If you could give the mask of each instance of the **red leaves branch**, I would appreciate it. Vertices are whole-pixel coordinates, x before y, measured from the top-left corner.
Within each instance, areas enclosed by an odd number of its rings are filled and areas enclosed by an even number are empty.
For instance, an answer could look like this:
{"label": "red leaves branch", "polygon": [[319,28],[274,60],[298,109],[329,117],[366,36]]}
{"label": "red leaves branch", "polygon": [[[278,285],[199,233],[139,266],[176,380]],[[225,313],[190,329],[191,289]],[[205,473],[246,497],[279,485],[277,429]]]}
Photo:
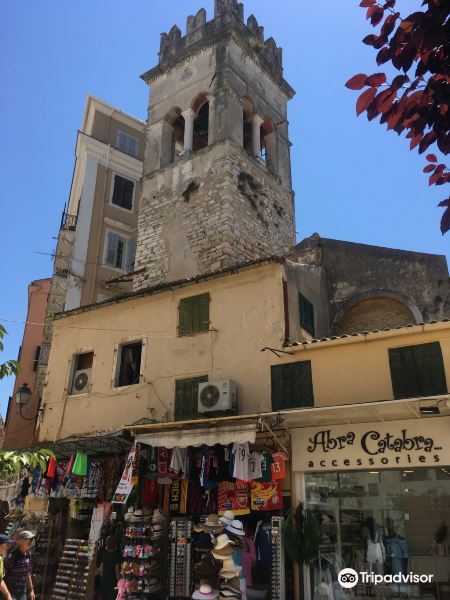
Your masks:
{"label": "red leaves branch", "polygon": [[[366,111],[369,121],[380,116],[380,123],[385,123],[399,135],[404,131],[410,142],[410,149],[418,148],[419,154],[424,152],[434,143],[444,155],[450,153],[450,77],[447,66],[450,62],[450,39],[446,33],[449,14],[448,3],[444,0],[423,0],[422,11],[417,11],[402,19],[395,9],[396,0],[361,0],[360,6],[366,9],[366,17],[374,27],[381,24],[379,35],[369,34],[362,41],[377,50],[376,61],[378,65],[390,62],[394,68],[401,72],[388,84],[385,73],[359,74],[347,80],[346,87],[353,90],[364,90],[357,99],[356,110],[358,115]],[[424,172],[429,174],[429,185],[442,185],[450,182],[450,174],[443,163],[438,164],[436,154],[428,154]],[[441,219],[441,231],[445,234],[450,228],[450,198],[438,204],[446,209]],[[414,66],[414,73],[409,73]],[[384,89],[378,90],[381,85]]]}

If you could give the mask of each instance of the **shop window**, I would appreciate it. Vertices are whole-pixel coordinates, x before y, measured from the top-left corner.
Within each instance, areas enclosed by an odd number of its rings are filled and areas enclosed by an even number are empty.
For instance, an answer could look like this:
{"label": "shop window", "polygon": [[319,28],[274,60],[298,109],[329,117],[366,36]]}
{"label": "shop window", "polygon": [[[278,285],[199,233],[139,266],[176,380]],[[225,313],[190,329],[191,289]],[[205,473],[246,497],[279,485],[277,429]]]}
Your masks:
{"label": "shop window", "polygon": [[108,231],[106,237],[104,260],[104,265],[131,272],[134,267],[136,248],[136,244],[135,240],[129,237],[121,235],[119,233],[112,231]]}
{"label": "shop window", "polygon": [[72,378],[70,388],[70,394],[72,395],[84,393],[88,393],[91,382],[91,374],[94,354],[91,350],[90,352],[81,353],[74,356]]}
{"label": "shop window", "polygon": [[139,153],[139,142],[137,138],[124,132],[120,130],[117,133],[116,144],[116,148],[120,151],[134,157],[137,157]]}
{"label": "shop window", "polygon": [[209,294],[204,294],[182,299],[181,298],[179,305],[179,313],[178,334],[179,336],[208,331],[210,322],[209,315],[209,310],[210,298]]}
{"label": "shop window", "polygon": [[134,182],[119,175],[115,174],[113,178],[113,188],[111,200],[112,204],[124,209],[131,211],[133,207],[133,202]]}
{"label": "shop window", "polygon": [[311,361],[300,361],[271,367],[272,410],[278,410],[305,407],[313,407],[314,401],[312,379]]}
{"label": "shop window", "polygon": [[36,348],[35,355],[33,362],[33,370],[34,372],[38,370],[37,369],[39,361],[41,349],[41,346],[37,346]]}
{"label": "shop window", "polygon": [[441,349],[439,342],[422,344],[389,349],[389,361],[394,399],[447,394],[447,388],[445,372]]}
{"label": "shop window", "polygon": [[198,417],[200,416],[198,412],[198,391],[199,383],[208,382],[208,375],[195,378],[176,380],[174,411],[174,420],[186,420]]}
{"label": "shop window", "polygon": [[301,327],[313,336],[315,336],[314,310],[313,304],[299,291],[299,303],[300,323]]}
{"label": "shop window", "polygon": [[117,366],[117,372],[115,386],[120,387],[137,384],[140,380],[142,348],[142,341],[138,341],[119,346],[119,351]]}

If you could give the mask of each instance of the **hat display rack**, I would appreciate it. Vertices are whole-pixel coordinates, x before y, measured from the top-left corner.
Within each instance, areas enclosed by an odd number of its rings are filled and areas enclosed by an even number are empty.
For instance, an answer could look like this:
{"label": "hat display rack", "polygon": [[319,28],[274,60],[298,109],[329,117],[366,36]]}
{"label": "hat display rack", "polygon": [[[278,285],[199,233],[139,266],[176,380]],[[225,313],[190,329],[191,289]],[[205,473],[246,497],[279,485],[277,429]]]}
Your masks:
{"label": "hat display rack", "polygon": [[196,587],[191,596],[192,600],[239,600],[243,598],[242,591],[245,587],[243,583],[242,556],[245,535],[242,522],[234,517],[234,513],[229,510],[222,517],[212,514],[207,517],[205,521],[194,527],[194,531],[200,536],[192,543],[198,559],[194,566],[194,576]]}
{"label": "hat display rack", "polygon": [[145,599],[159,597],[164,592],[165,584],[165,551],[164,544],[166,528],[166,520],[163,513],[160,509],[147,509],[143,510],[130,507],[124,517],[125,527],[123,534],[121,573],[121,577],[118,583],[119,592],[129,600]]}

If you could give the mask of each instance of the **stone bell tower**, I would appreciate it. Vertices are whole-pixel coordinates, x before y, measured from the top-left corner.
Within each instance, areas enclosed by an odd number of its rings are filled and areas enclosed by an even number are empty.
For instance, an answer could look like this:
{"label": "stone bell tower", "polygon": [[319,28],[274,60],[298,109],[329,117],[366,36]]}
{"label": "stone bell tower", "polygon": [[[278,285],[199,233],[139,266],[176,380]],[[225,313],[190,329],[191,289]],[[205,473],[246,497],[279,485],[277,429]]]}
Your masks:
{"label": "stone bell tower", "polygon": [[204,8],[187,19],[186,36],[175,25],[168,34],[162,33],[158,65],[141,76],[151,88],[148,116],[147,142],[144,164],[134,285],[135,290],[155,284],[205,273],[254,259],[283,254],[295,243],[294,206],[291,182],[287,113],[287,102],[295,93],[283,78],[282,51],[272,38],[264,39],[264,31],[252,14],[244,24],[243,5],[234,0],[215,0],[214,19],[207,22]]}

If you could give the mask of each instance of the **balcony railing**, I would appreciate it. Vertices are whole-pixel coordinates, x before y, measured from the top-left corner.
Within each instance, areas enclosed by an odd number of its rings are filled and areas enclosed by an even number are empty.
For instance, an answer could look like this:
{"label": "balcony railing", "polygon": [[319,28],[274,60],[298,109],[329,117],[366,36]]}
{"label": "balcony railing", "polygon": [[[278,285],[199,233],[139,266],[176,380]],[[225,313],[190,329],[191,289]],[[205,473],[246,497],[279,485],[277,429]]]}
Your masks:
{"label": "balcony railing", "polygon": [[61,220],[61,224],[60,229],[65,230],[71,231],[75,231],[77,222],[77,215],[73,215],[69,214],[64,211],[63,211]]}

